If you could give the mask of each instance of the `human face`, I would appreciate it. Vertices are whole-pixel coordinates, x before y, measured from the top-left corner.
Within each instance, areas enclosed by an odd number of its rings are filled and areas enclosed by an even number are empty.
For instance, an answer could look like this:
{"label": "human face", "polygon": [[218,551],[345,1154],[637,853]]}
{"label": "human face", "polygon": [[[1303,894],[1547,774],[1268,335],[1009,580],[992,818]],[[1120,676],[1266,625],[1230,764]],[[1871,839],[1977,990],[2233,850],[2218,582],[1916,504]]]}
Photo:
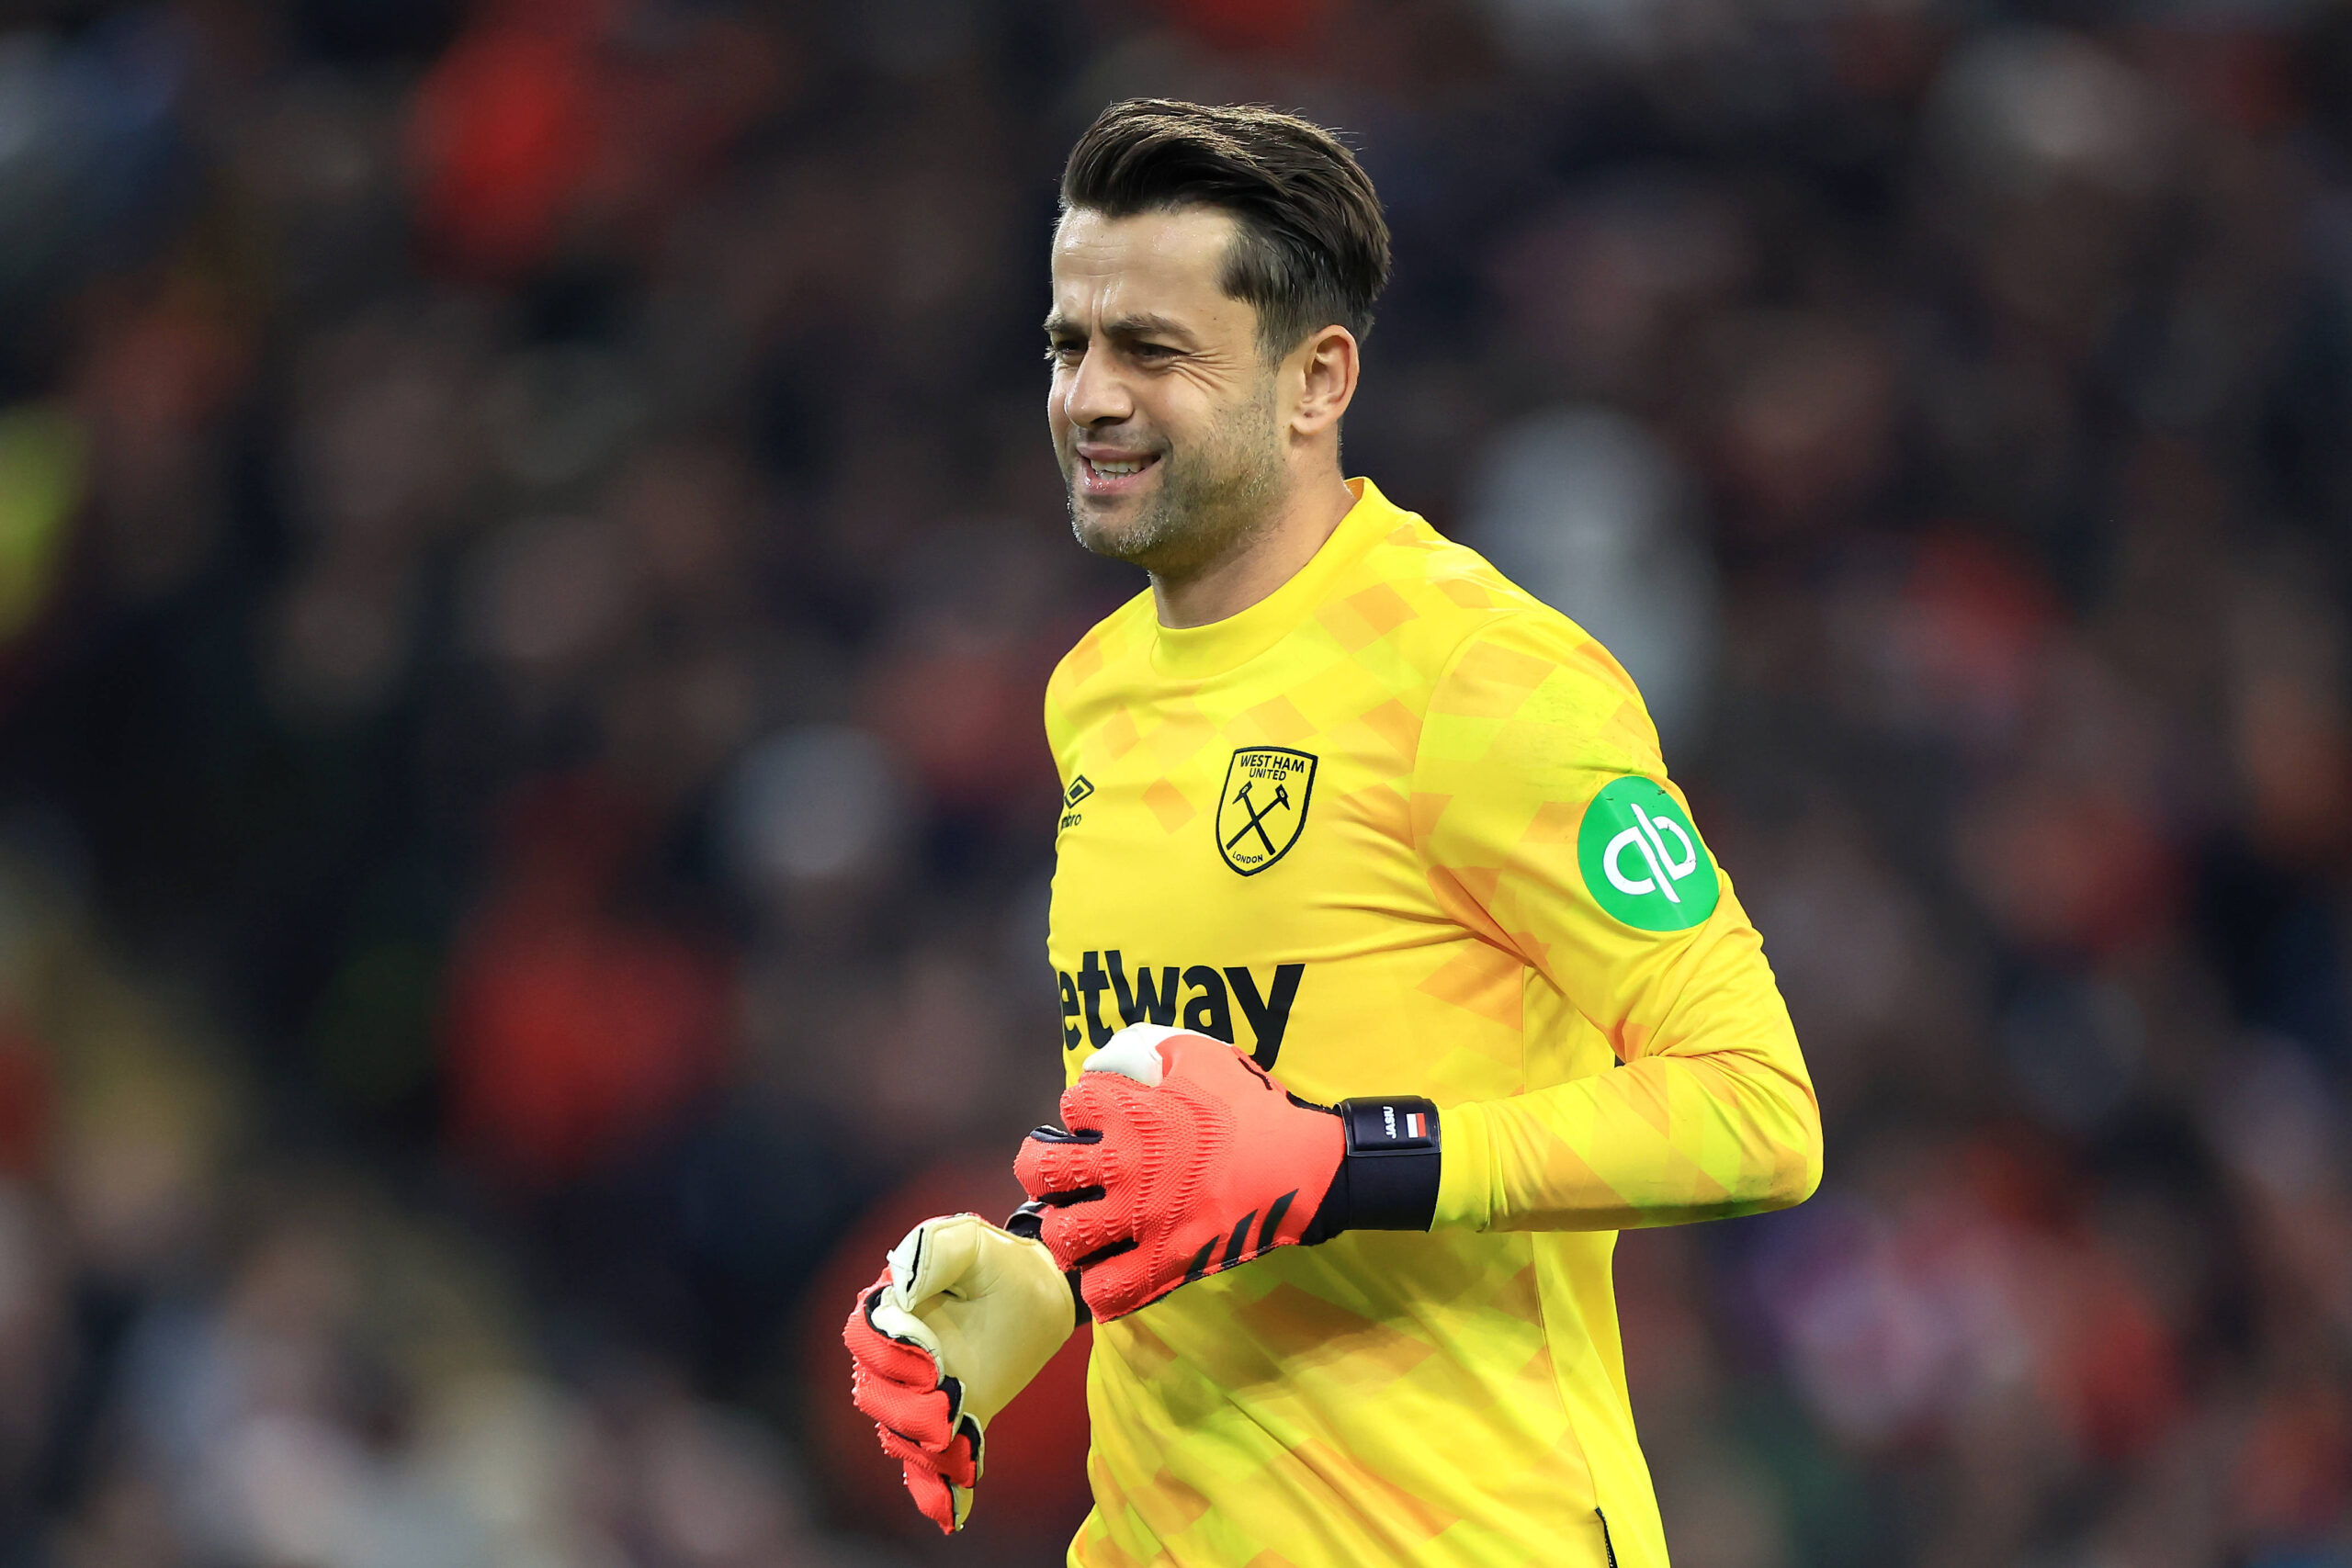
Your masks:
{"label": "human face", "polygon": [[1237,220],[1226,212],[1196,207],[1114,219],[1083,209],[1068,212],[1057,231],[1051,258],[1053,308],[1046,324],[1052,371],[1048,423],[1066,482],[1074,533],[1089,550],[1144,567],[1162,579],[1184,578],[1227,557],[1270,524],[1283,499],[1287,477],[1276,405],[1276,374],[1260,350],[1255,307],[1226,295],[1219,280]]}

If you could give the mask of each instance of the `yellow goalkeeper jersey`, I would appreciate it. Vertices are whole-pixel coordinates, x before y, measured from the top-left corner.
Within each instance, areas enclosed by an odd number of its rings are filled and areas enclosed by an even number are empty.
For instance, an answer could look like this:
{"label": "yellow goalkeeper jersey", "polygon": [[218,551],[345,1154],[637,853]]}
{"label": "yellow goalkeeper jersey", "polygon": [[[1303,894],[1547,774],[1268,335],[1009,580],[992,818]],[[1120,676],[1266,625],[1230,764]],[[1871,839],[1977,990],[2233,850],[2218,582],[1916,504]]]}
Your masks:
{"label": "yellow goalkeeper jersey", "polygon": [[1210,1276],[1095,1332],[1088,1382],[1094,1506],[1069,1555],[1088,1567],[1363,1568],[1367,1565],[1665,1564],[1668,1551],[1625,1388],[1610,1266],[1617,1229],[1749,1213],[1801,1201],[1819,1180],[1819,1117],[1789,1019],[1753,929],[1664,771],[1653,726],[1627,674],[1591,637],[1358,479],[1358,502],[1309,565],[1263,602],[1213,626],[1162,628],[1146,592],[1091,630],[1057,667],[1046,715],[1064,787],[1050,928],[1068,1075],[1125,1021],[1175,1022],[1235,1042],[1305,1099],[1418,1093],[1440,1105],[1443,1174],[1430,1234],[1355,1232]]}

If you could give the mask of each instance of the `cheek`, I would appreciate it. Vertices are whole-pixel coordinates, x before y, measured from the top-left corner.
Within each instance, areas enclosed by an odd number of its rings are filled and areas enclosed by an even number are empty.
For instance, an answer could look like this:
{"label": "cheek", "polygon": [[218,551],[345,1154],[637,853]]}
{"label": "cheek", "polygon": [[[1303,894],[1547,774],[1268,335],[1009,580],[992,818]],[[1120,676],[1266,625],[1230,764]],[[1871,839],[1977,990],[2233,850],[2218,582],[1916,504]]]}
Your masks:
{"label": "cheek", "polygon": [[1172,446],[1180,449],[1199,440],[1213,425],[1213,407],[1199,387],[1175,376],[1158,378],[1134,392],[1137,419],[1157,433]]}
{"label": "cheek", "polygon": [[1231,429],[1238,423],[1272,417],[1267,399],[1272,389],[1260,378],[1232,374],[1229,368],[1180,367],[1179,372],[1165,378],[1158,390],[1168,417],[1198,438]]}

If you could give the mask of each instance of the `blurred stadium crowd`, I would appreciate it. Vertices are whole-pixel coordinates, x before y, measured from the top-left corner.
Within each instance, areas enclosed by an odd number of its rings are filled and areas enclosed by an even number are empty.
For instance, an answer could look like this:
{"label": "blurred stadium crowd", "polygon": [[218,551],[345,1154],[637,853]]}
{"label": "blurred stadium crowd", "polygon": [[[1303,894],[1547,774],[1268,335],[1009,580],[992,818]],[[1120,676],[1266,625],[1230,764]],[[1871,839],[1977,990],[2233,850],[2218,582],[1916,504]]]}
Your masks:
{"label": "blurred stadium crowd", "polygon": [[1618,1257],[1632,1382],[1679,1562],[1693,1568],[2352,1564],[2352,7],[2239,0],[1417,0],[729,4],[704,0],[207,0],[119,8],[50,0],[0,20],[0,1563],[90,1568],[700,1568],[1044,1561],[1083,1504],[1075,1359],[1003,1418],[970,1538],[930,1540],[847,1401],[839,1314],[905,1224],[941,1208],[1009,1209],[1011,1148],[1058,1087],[1041,929],[1057,791],[1036,711],[1052,660],[1136,583],[1069,544],[1040,416],[1043,250],[1062,152],[1103,102],[1141,91],[1295,107],[1351,133],[1392,211],[1399,264],[1349,430],[1350,464],[1590,626],[1642,680],[1698,814],[1765,934],[1820,1086],[1829,1181],[1790,1214],[1624,1239]]}

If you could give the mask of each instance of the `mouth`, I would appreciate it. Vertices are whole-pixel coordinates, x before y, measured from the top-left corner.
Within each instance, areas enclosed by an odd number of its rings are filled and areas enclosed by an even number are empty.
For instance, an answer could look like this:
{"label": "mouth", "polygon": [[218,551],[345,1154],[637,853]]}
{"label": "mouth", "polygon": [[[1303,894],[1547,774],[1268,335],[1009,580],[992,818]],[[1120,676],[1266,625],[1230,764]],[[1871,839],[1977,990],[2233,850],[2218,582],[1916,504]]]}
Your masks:
{"label": "mouth", "polygon": [[1076,490],[1089,498],[1112,499],[1141,489],[1160,462],[1158,454],[1115,454],[1108,452],[1091,455],[1079,453],[1075,468]]}

